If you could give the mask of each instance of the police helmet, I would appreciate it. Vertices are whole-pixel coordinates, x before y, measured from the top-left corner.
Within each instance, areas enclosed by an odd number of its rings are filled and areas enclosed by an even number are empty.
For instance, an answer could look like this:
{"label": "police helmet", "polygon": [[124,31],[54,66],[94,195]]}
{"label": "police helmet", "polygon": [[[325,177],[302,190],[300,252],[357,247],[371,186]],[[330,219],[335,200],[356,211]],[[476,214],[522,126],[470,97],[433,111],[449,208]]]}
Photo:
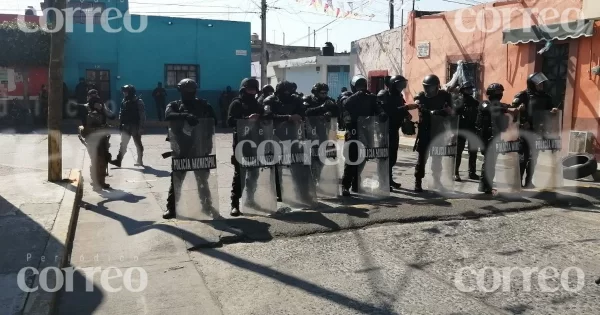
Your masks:
{"label": "police helmet", "polygon": [[536,72],[536,73],[531,74],[528,76],[527,83],[535,85],[548,81],[548,79],[544,74],[540,72]]}
{"label": "police helmet", "polygon": [[364,76],[360,75],[356,75],[352,78],[351,83],[351,88],[353,92],[356,92],[356,86],[361,84],[366,86],[367,84],[367,80]]}
{"label": "police helmet", "polygon": [[122,92],[128,92],[130,96],[132,96],[136,95],[136,90],[134,86],[132,85],[124,85],[121,89]]}
{"label": "police helmet", "polygon": [[196,91],[198,87],[197,83],[193,80],[189,78],[186,78],[182,80],[177,84],[177,90],[180,92],[196,92]]}
{"label": "police helmet", "polygon": [[422,84],[425,86],[440,86],[440,81],[439,77],[433,74],[429,75],[427,75],[423,80]]}
{"label": "police helmet", "polygon": [[270,85],[264,85],[261,90],[263,94],[266,93],[274,93],[274,88]]}
{"label": "police helmet", "polygon": [[250,78],[247,78],[243,79],[240,85],[240,93],[242,93],[246,88],[255,89],[258,93],[259,87],[259,83],[256,79]]}
{"label": "police helmet", "polygon": [[503,95],[504,89],[504,87],[499,83],[493,83],[489,85],[486,90],[486,95],[489,96],[498,96]]}
{"label": "police helmet", "polygon": [[311,93],[315,95],[322,91],[329,91],[329,88],[327,84],[325,83],[317,83],[312,87],[311,92]]}

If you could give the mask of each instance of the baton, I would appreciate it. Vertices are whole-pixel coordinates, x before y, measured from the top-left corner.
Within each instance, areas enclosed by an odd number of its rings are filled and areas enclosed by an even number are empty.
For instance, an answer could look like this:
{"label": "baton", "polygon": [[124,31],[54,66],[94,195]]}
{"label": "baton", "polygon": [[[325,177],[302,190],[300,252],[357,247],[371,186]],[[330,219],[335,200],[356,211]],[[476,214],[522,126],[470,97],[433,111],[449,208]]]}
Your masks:
{"label": "baton", "polygon": [[165,159],[171,157],[173,153],[172,151],[168,151],[170,152],[166,152],[162,154],[162,157]]}

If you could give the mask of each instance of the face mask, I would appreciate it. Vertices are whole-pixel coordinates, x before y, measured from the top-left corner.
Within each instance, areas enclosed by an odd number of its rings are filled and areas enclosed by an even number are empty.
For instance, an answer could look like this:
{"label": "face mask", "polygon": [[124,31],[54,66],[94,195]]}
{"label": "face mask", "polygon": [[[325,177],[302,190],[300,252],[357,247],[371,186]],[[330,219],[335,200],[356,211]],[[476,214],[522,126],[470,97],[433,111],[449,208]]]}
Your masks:
{"label": "face mask", "polygon": [[428,97],[433,97],[437,95],[439,90],[438,87],[434,86],[425,86],[424,89],[425,95]]}

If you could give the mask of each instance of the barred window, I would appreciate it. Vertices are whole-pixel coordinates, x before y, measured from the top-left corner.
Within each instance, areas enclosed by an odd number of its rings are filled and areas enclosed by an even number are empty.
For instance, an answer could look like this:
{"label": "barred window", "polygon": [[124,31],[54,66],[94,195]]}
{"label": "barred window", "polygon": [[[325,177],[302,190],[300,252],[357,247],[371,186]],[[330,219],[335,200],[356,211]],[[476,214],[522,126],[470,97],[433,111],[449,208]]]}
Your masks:
{"label": "barred window", "polygon": [[178,82],[186,78],[194,79],[200,87],[200,83],[198,79],[198,65],[173,64],[166,64],[165,67],[165,84],[167,88],[172,88],[176,87]]}
{"label": "barred window", "polygon": [[[106,7],[105,3],[89,2],[68,1],[68,8],[72,8],[74,10],[73,17],[73,23],[80,24],[85,24],[86,22],[87,16],[90,16],[90,19],[93,19],[93,24],[101,24],[101,14],[105,11]],[[93,17],[91,17],[93,10],[97,9]]]}

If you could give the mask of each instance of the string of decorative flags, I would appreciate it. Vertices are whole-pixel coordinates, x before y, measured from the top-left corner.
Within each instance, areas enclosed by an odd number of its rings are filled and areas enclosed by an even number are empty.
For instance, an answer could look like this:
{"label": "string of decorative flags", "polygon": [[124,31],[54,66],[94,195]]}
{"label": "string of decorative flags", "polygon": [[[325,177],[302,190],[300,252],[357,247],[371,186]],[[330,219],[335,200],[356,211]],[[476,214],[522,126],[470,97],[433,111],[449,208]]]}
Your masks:
{"label": "string of decorative flags", "polygon": [[[366,19],[370,20],[376,16],[373,14],[365,14],[361,12],[354,12],[354,2],[350,2],[336,1],[336,4],[334,6],[333,0],[296,0],[296,2],[302,4],[306,4],[311,7],[313,7],[318,11],[320,11],[327,15],[333,16],[337,18],[354,19]],[[367,0],[369,4],[373,0]]]}

